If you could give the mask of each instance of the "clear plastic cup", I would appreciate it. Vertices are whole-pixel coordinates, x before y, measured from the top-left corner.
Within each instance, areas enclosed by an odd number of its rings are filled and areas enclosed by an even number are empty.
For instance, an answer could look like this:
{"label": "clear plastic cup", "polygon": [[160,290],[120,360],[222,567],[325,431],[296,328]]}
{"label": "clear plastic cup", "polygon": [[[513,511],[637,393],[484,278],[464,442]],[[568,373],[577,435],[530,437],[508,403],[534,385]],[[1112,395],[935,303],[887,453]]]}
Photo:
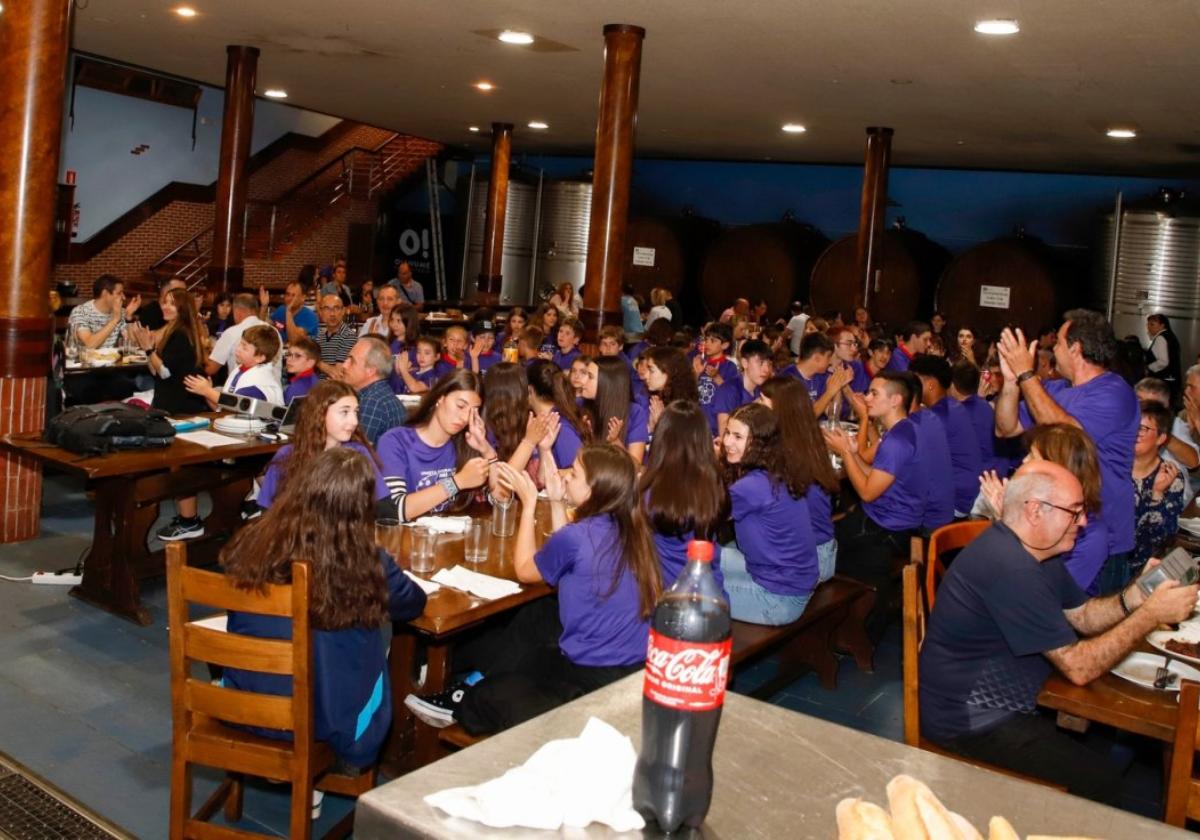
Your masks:
{"label": "clear plastic cup", "polygon": [[487,560],[491,527],[485,518],[471,518],[465,534],[464,560],[469,564],[478,565]]}
{"label": "clear plastic cup", "polygon": [[431,528],[424,526],[413,527],[410,548],[410,561],[411,571],[418,574],[427,574],[434,571],[436,551],[437,533]]}
{"label": "clear plastic cup", "polygon": [[515,498],[511,498],[507,501],[495,500],[493,504],[491,527],[492,535],[499,537],[511,537],[515,532],[517,505]]}

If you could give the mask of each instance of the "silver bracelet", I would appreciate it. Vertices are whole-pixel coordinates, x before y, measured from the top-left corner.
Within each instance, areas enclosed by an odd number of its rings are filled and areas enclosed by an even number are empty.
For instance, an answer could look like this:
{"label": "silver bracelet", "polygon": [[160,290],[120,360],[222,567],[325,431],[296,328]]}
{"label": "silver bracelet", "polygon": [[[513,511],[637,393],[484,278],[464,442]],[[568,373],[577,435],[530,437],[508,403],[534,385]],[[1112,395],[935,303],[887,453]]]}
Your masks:
{"label": "silver bracelet", "polygon": [[448,476],[439,480],[438,484],[445,490],[448,498],[452,499],[459,494],[459,488],[452,476]]}

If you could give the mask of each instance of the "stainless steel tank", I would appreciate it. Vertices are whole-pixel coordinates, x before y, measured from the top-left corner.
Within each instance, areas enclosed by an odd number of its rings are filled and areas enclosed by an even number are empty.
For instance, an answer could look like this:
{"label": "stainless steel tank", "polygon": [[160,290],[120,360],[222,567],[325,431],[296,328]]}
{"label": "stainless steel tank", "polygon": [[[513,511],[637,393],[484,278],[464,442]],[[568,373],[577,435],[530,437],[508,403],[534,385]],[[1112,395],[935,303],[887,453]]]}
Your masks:
{"label": "stainless steel tank", "polygon": [[[508,187],[501,268],[502,279],[500,297],[500,304],[528,306],[531,302],[534,239],[537,221],[537,187],[510,179]],[[464,301],[474,300],[477,292],[477,282],[481,267],[488,185],[487,179],[475,178],[470,194],[467,246],[463,262],[461,296]]]}
{"label": "stainless steel tank", "polygon": [[560,283],[571,282],[577,291],[584,282],[587,254],[587,244],[591,205],[592,183],[583,181],[546,181],[542,187],[540,228],[537,236],[536,257],[534,276],[534,303],[546,299]]}
{"label": "stainless steel tank", "polygon": [[1102,312],[1111,308],[1110,318],[1118,339],[1130,334],[1138,336],[1143,346],[1147,346],[1146,317],[1156,312],[1167,315],[1181,346],[1181,364],[1184,370],[1195,363],[1200,346],[1200,203],[1183,199],[1180,193],[1165,190],[1153,199],[1129,204],[1105,216],[1101,242],[1104,258],[1100,263],[1093,302]]}

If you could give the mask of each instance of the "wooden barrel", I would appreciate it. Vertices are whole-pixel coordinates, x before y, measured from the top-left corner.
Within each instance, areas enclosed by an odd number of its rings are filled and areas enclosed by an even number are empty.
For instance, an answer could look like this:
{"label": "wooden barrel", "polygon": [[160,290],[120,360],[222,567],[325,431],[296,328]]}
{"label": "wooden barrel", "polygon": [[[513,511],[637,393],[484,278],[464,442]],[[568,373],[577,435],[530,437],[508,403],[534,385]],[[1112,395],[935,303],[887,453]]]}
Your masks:
{"label": "wooden barrel", "polygon": [[686,323],[701,324],[705,319],[697,290],[703,257],[709,245],[720,233],[720,224],[714,220],[691,214],[674,216],[644,216],[632,218],[628,223],[624,280],[649,304],[651,290],[658,287],[668,290],[681,304]]}
{"label": "wooden barrel", "polygon": [[1022,327],[1028,336],[1046,325],[1056,325],[1059,312],[1057,273],[1048,249],[1037,240],[1030,237],[1005,237],[973,246],[955,257],[943,273],[938,286],[936,300],[937,308],[943,311],[952,330],[967,325],[979,336],[994,336],[1010,324]]}
{"label": "wooden barrel", "polygon": [[751,301],[766,300],[770,318],[786,317],[792,301],[806,299],[809,276],[816,258],[828,244],[828,239],[810,226],[784,220],[778,223],[759,224],[730,228],[712,243],[705,256],[700,281],[700,296],[709,314],[715,318],[739,296]]}
{"label": "wooden barrel", "polygon": [[[869,309],[874,320],[897,326],[917,317],[928,317],[931,312],[936,284],[949,259],[949,253],[919,232],[904,228],[893,228],[883,232],[880,271],[870,293]],[[820,257],[813,268],[810,286],[812,306],[817,314],[837,309],[848,322],[861,299],[863,289],[857,266],[857,233],[835,241]]]}

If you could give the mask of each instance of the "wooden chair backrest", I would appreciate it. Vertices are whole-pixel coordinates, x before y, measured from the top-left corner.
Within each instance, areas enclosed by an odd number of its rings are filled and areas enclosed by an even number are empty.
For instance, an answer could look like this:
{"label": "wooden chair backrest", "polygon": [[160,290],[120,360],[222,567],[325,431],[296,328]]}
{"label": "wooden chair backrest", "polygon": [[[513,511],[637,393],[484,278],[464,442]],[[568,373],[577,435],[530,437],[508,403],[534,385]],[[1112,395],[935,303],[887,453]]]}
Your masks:
{"label": "wooden chair backrest", "polygon": [[945,566],[941,559],[943,555],[951,551],[961,549],[965,547],[992,524],[989,520],[970,520],[965,522],[949,524],[935,530],[930,537],[928,551],[925,560],[925,594],[929,610],[933,608],[937,587],[945,573]]}
{"label": "wooden chair backrest", "polygon": [[919,654],[926,630],[926,610],[921,585],[921,569],[919,564],[909,564],[902,571],[903,594],[902,599],[903,633],[902,647],[904,734],[906,744],[916,747],[920,746],[919,701]]}
{"label": "wooden chair backrest", "polygon": [[1185,828],[1187,820],[1200,818],[1200,781],[1194,777],[1193,772],[1196,751],[1200,746],[1200,684],[1185,679],[1180,686],[1179,709],[1165,794],[1165,823]]}
{"label": "wooden chair backrest", "polygon": [[[170,633],[170,664],[174,726],[177,738],[190,729],[198,716],[236,724],[293,731],[297,753],[303,755],[312,743],[312,649],[309,616],[309,570],[304,562],[293,563],[291,585],[267,585],[264,591],[249,591],[235,587],[225,575],[187,567],[185,546],[178,542],[167,545],[168,610]],[[292,640],[255,638],[190,624],[188,604],[195,603],[226,610],[290,618],[292,626]],[[195,661],[246,670],[293,677],[292,697],[252,693],[223,687],[191,676],[191,666]]]}

